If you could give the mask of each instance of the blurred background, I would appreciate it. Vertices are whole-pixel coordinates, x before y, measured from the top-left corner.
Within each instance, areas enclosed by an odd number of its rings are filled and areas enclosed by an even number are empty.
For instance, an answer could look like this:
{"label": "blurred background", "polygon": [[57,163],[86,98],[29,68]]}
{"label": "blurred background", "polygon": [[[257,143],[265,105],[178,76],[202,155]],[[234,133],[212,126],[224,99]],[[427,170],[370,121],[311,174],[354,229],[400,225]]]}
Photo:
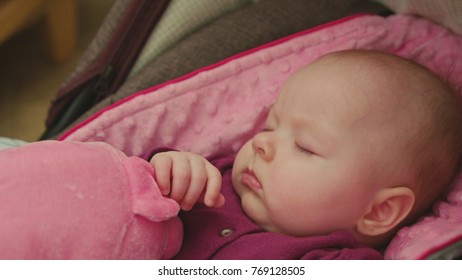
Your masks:
{"label": "blurred background", "polygon": [[[37,140],[44,131],[44,124],[50,103],[60,85],[74,69],[80,57],[95,35],[105,16],[115,0],[0,0],[0,136],[14,138],[29,141]],[[74,25],[76,32],[74,37],[69,32],[59,35],[62,39],[55,39],[56,27],[61,34],[70,25]],[[8,27],[12,22],[22,26],[13,30]],[[69,13],[70,7],[74,7],[75,20]],[[76,42],[62,45],[55,40]],[[24,3],[27,8],[22,8],[17,11],[13,10]],[[51,14],[47,13],[49,9],[55,10]]]}

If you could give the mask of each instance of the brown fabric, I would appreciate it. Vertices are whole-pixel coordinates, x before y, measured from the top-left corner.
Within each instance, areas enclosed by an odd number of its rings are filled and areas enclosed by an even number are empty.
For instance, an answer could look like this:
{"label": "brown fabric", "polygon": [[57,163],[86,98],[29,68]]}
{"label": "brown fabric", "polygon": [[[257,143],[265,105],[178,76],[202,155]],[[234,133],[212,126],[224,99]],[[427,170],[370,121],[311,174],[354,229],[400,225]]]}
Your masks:
{"label": "brown fabric", "polygon": [[262,0],[256,4],[248,6],[220,18],[180,42],[174,47],[160,55],[141,70],[138,75],[130,78],[115,94],[99,103],[81,117],[71,126],[84,120],[97,111],[125,97],[141,90],[181,76],[200,68],[220,61],[226,58],[244,51],[306,29],[349,15],[349,8],[356,0],[326,0],[322,1],[312,0]]}

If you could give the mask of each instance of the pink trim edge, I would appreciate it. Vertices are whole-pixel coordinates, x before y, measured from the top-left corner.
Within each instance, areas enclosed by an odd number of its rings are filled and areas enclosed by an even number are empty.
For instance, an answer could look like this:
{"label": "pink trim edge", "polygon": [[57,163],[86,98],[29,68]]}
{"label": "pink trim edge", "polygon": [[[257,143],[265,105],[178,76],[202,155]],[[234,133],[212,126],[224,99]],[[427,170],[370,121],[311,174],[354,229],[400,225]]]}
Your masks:
{"label": "pink trim edge", "polygon": [[220,66],[238,58],[257,52],[263,49],[268,48],[301,36],[308,34],[333,26],[364,16],[378,16],[374,14],[358,14],[349,16],[339,19],[302,31],[293,34],[262,45],[240,53],[213,64],[200,68],[188,74],[140,91],[124,98],[113,104],[97,112],[87,119],[76,125],[57,139],[60,141],[64,140],[80,128],[96,119],[102,114],[136,97],[161,88],[174,83],[177,83],[192,77],[202,72],[219,67]]}

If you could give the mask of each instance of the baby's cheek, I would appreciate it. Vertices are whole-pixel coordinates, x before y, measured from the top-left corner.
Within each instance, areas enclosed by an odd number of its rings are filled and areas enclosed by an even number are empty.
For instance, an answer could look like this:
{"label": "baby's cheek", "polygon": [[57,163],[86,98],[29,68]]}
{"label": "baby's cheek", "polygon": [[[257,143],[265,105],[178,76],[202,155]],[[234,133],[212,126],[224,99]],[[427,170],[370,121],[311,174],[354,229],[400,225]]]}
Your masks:
{"label": "baby's cheek", "polygon": [[297,178],[301,176],[292,170],[288,169],[282,164],[279,166],[273,165],[270,169],[266,171],[267,182],[273,186],[270,187],[280,191],[286,191],[290,189],[294,186],[294,181],[297,181]]}
{"label": "baby's cheek", "polygon": [[265,189],[265,196],[268,205],[272,205],[277,206],[280,208],[288,207],[287,206],[294,202],[293,198],[296,194],[290,186],[290,179],[286,177],[282,174],[278,174],[278,172],[270,172],[268,177],[266,181],[267,185],[262,187]]}

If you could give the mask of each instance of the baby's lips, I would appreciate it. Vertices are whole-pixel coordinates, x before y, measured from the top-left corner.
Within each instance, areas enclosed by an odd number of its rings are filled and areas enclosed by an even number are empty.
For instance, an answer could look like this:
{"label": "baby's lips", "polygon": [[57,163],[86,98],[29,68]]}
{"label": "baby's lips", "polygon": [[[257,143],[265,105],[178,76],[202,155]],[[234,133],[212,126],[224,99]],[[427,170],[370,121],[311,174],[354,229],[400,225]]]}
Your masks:
{"label": "baby's lips", "polygon": [[250,188],[255,191],[262,189],[262,185],[261,184],[254,174],[251,172],[247,171],[243,173],[241,177],[241,183],[242,183]]}

